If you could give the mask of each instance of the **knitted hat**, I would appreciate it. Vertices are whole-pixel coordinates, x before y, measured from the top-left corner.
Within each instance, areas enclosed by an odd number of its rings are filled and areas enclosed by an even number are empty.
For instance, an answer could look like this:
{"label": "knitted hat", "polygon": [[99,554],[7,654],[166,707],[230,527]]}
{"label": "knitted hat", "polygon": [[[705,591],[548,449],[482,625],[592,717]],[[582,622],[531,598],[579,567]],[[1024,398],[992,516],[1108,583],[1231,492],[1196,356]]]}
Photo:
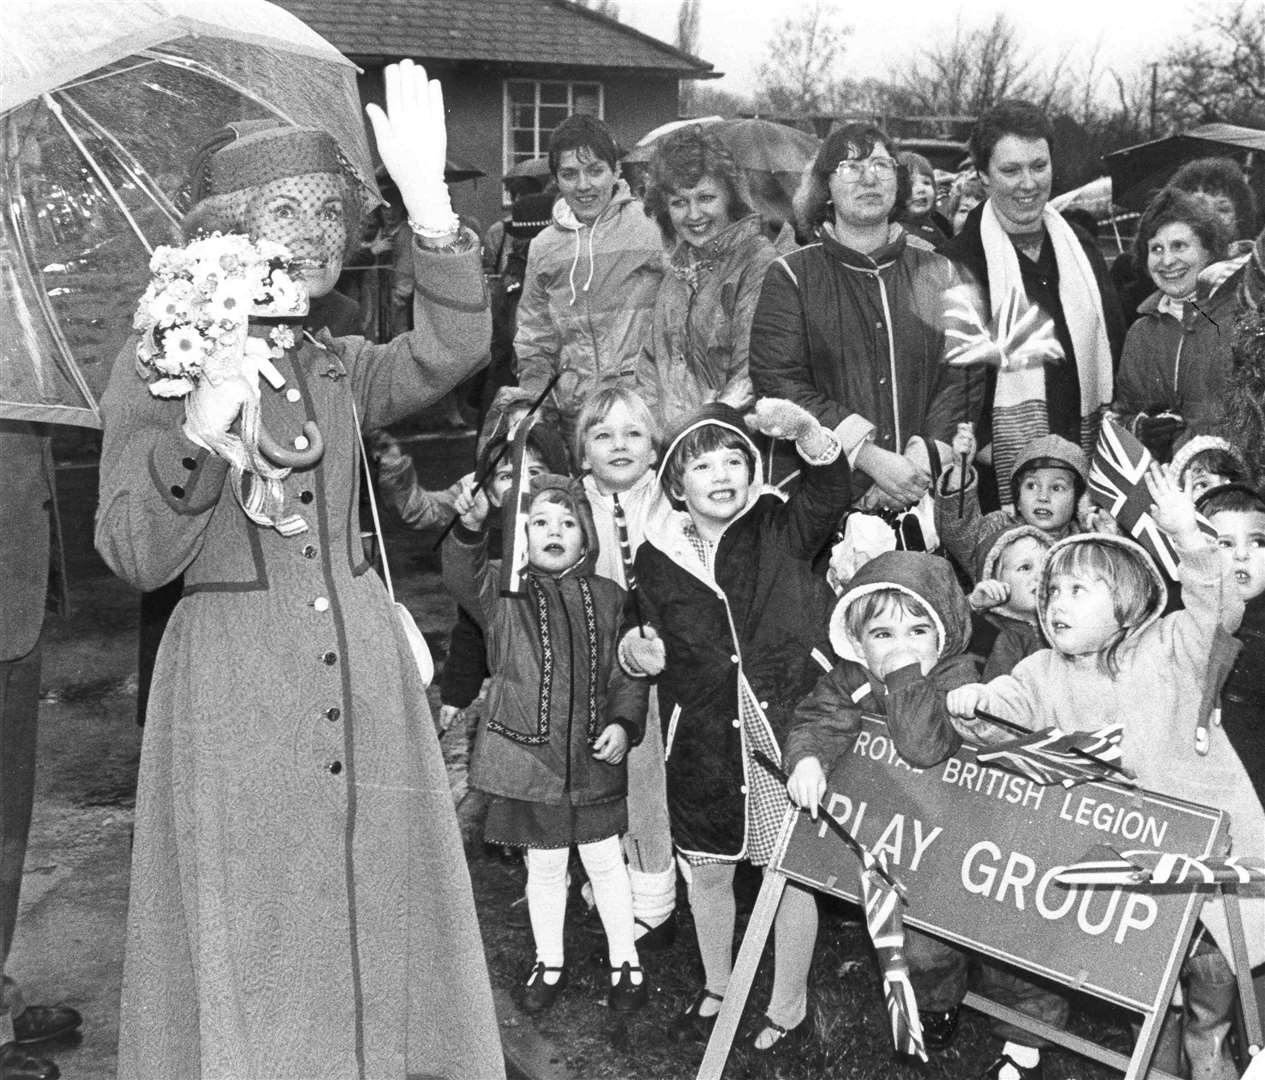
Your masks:
{"label": "knitted hat", "polygon": [[540,193],[520,197],[514,200],[511,209],[511,219],[506,225],[506,233],[512,237],[531,239],[537,235],[553,222],[552,211],[555,197]]}
{"label": "knitted hat", "polygon": [[1026,524],[1007,529],[997,536],[991,545],[979,552],[977,581],[996,579],[998,566],[1002,555],[1011,544],[1026,536],[1035,539],[1047,550],[1052,546],[1053,540],[1050,534],[1034,526]]}
{"label": "knitted hat", "polygon": [[1170,467],[1174,476],[1179,482],[1195,456],[1208,451],[1219,450],[1228,454],[1236,460],[1242,468],[1245,478],[1248,472],[1243,453],[1240,449],[1225,439],[1217,436],[1203,435],[1196,435],[1175,451],[1172,457]]}
{"label": "knitted hat", "polygon": [[1017,486],[1019,473],[1037,467],[1065,467],[1076,473],[1084,483],[1088,480],[1089,464],[1087,456],[1081,448],[1063,437],[1053,434],[1048,434],[1033,439],[1023,447],[1012,469],[1011,476],[1011,487]]}

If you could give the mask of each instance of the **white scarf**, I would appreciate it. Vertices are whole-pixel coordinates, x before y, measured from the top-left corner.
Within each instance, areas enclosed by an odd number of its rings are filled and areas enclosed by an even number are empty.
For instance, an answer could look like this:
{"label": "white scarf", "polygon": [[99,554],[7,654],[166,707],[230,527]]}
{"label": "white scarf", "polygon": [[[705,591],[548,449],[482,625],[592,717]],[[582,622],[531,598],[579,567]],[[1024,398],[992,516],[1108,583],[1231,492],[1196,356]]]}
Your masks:
{"label": "white scarf", "polygon": [[[1045,206],[1041,221],[1052,243],[1059,272],[1058,292],[1076,359],[1081,397],[1081,417],[1090,417],[1113,399],[1112,360],[1101,300],[1093,270],[1072,229],[1055,209]],[[993,316],[997,314],[1013,288],[1026,293],[1014,244],[1003,228],[990,197],[984,205],[981,220],[981,238],[985,255]],[[998,372],[994,404],[1000,408],[1045,399],[1045,379],[1043,366]]]}

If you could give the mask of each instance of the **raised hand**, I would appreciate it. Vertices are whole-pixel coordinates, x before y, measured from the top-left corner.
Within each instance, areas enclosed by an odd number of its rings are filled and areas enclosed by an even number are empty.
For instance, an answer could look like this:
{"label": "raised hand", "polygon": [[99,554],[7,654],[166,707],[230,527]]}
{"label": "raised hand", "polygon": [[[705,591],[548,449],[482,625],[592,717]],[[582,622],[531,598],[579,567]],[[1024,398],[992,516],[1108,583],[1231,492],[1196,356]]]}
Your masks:
{"label": "raised hand", "polygon": [[976,611],[987,610],[1005,603],[1010,598],[1010,586],[1003,582],[993,579],[984,579],[977,583],[968,598],[971,608]]}
{"label": "raised hand", "polygon": [[1161,530],[1175,540],[1181,540],[1186,547],[1198,546],[1202,535],[1198,526],[1198,519],[1192,497],[1179,486],[1170,466],[1160,465],[1152,461],[1144,478],[1153,502],[1149,512]]}
{"label": "raised hand", "polygon": [[447,141],[443,95],[439,80],[428,80],[425,69],[407,59],[384,68],[386,111],[375,104],[366,105],[382,162],[399,189],[410,222],[421,230],[424,239],[442,239],[445,234],[453,237],[459,228],[444,179]]}
{"label": "raised hand", "polygon": [[489,503],[486,495],[481,489],[476,491],[474,487],[474,474],[470,473],[461,478],[461,488],[454,500],[454,509],[464,526],[472,531],[481,529],[489,511]]}

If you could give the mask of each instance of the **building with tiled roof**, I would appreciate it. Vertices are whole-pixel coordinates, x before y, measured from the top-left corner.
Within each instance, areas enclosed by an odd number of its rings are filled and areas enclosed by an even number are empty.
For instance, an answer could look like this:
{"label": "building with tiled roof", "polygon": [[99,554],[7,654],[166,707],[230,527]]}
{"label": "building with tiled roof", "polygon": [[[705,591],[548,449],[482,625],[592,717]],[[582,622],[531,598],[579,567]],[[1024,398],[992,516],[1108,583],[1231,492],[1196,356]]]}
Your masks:
{"label": "building with tiled roof", "polygon": [[278,0],[363,68],[361,91],[365,101],[382,100],[382,66],[407,56],[421,62],[443,82],[447,107],[450,155],[485,171],[487,178],[452,185],[456,210],[476,217],[485,227],[502,214],[501,176],[517,163],[544,155],[551,130],[571,112],[586,111],[602,115],[623,145],[630,146],[648,130],[678,116],[680,80],[718,77],[710,63],[568,0]]}

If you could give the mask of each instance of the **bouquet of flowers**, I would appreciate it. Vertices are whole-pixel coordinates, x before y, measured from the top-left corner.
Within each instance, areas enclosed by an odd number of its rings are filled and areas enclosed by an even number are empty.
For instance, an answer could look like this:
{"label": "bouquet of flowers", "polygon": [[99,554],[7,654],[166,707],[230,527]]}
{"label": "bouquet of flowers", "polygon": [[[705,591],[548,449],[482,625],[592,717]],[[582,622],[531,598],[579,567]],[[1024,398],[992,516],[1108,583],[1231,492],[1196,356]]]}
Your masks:
{"label": "bouquet of flowers", "polygon": [[181,247],[159,246],[149,262],[153,277],[140,300],[132,326],[142,334],[137,347],[138,371],[148,383],[150,392],[158,397],[179,398],[188,395],[203,378],[213,384],[241,372],[263,373],[275,386],[279,377],[267,354],[277,356],[295,344],[293,330],[283,325],[271,331],[272,348],[248,336],[248,320],[252,315],[299,316],[307,313],[307,293],[289,272],[290,256],[285,246],[266,240],[253,241],[244,235],[216,233]]}

